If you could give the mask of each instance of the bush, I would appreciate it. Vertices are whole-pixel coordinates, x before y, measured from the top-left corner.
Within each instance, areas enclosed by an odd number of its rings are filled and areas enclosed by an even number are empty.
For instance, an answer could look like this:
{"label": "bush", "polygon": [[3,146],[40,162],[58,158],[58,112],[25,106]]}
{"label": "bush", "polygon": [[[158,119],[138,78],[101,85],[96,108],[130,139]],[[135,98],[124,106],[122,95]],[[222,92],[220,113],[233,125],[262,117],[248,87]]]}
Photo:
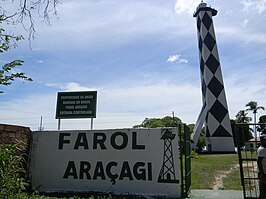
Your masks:
{"label": "bush", "polygon": [[24,167],[25,163],[25,158],[24,160],[25,155],[24,152],[26,148],[26,144],[22,142],[19,141],[15,143],[8,145],[4,144],[0,144],[0,198],[6,199],[7,198],[13,198],[14,195],[20,193],[25,190],[27,184],[24,179],[25,171]]}

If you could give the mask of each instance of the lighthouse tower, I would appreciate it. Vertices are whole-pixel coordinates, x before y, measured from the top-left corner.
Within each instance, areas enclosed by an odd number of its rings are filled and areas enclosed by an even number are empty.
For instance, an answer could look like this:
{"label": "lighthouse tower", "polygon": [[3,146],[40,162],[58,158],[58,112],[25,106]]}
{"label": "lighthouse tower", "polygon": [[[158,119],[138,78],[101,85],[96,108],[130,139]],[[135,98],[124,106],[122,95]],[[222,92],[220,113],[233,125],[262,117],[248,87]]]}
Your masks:
{"label": "lighthouse tower", "polygon": [[227,152],[234,151],[234,146],[231,126],[229,116],[225,92],[219,58],[212,17],[217,15],[217,10],[207,6],[206,3],[201,2],[193,16],[196,17],[197,24],[198,42],[200,66],[201,80],[201,85],[203,106],[198,118],[193,134],[194,143],[191,148],[195,148],[202,128],[205,122],[206,142],[208,151],[219,152]]}

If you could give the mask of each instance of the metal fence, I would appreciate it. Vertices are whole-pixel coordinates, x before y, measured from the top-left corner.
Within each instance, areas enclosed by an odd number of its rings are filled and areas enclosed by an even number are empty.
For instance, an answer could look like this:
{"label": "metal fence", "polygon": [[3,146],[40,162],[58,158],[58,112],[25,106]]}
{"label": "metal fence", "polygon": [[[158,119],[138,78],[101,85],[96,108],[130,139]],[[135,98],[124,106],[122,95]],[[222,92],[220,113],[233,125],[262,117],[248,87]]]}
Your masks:
{"label": "metal fence", "polygon": [[191,189],[191,150],[190,135],[190,131],[189,127],[185,124],[179,124],[179,136],[180,156],[181,176],[181,188],[182,192],[181,194],[183,198],[185,198],[189,196]]}
{"label": "metal fence", "polygon": [[[235,143],[237,147],[238,155],[239,159],[240,171],[241,182],[243,189],[243,194],[245,199],[255,199],[259,198],[259,181],[258,177],[257,154],[257,150],[260,145],[259,134],[260,136],[260,134],[256,132],[257,126],[262,124],[248,123],[243,123],[241,124],[235,124],[234,128],[234,133]],[[249,136],[253,134],[253,139]]]}

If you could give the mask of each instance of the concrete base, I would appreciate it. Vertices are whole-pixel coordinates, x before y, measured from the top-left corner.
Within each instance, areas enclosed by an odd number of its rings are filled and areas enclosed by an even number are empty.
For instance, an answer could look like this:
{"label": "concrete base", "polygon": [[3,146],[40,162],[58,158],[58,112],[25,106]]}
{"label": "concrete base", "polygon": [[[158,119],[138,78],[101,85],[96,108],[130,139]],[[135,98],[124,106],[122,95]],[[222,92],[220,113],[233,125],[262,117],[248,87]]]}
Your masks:
{"label": "concrete base", "polygon": [[235,152],[234,142],[233,141],[233,137],[206,137],[206,141],[207,151],[212,152]]}
{"label": "concrete base", "polygon": [[209,190],[200,189],[196,190],[192,190],[189,198],[192,199],[239,199],[244,198],[243,195],[243,191],[231,190]]}

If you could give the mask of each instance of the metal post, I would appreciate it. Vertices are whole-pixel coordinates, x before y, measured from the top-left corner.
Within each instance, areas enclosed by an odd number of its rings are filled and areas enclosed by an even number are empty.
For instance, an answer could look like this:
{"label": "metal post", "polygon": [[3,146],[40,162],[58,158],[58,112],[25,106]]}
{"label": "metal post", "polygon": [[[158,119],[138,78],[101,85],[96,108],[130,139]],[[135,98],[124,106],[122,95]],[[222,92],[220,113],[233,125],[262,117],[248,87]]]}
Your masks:
{"label": "metal post", "polygon": [[40,124],[39,131],[42,131],[43,130],[42,123],[42,115],[41,117]]}
{"label": "metal post", "polygon": [[58,132],[60,130],[61,124],[61,119],[58,119]]}
{"label": "metal post", "polygon": [[172,114],[174,127],[176,127],[175,122],[174,111],[172,111]]}
{"label": "metal post", "polygon": [[181,124],[178,125],[179,142],[179,147],[180,163],[181,179],[181,196],[183,197],[185,196],[184,183],[184,178],[183,163],[183,144],[182,139]]}
{"label": "metal post", "polygon": [[93,130],[93,118],[91,118],[91,130]]}
{"label": "metal post", "polygon": [[255,142],[257,142],[257,137],[256,124],[256,112],[254,112],[254,125],[253,129],[254,127],[254,132]]}

